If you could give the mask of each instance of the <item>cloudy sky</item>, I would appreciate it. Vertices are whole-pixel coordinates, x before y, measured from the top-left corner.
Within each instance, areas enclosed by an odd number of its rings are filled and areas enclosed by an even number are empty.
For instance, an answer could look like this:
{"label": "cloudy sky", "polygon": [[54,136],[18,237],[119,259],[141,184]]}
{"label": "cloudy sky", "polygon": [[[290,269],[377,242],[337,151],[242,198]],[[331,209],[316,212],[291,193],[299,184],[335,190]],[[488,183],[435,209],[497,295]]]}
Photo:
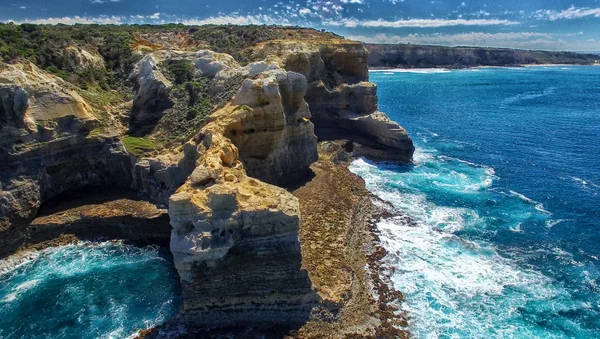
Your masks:
{"label": "cloudy sky", "polygon": [[76,23],[167,23],[172,22],[188,24],[275,24],[308,26],[330,30],[350,38],[366,42],[491,46],[557,50],[600,51],[600,0],[428,0],[200,0],[0,0],[0,21],[71,24]]}

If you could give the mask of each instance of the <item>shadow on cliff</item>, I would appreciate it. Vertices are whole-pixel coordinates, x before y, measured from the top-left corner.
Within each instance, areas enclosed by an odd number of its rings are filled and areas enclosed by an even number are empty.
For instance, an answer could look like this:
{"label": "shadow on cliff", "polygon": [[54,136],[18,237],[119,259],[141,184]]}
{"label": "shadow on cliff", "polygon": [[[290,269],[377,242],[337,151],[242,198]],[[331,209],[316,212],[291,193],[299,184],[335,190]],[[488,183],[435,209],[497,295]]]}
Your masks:
{"label": "shadow on cliff", "polygon": [[313,170],[309,168],[309,169],[304,177],[300,178],[299,179],[299,180],[291,184],[286,185],[282,186],[282,187],[291,192],[292,192],[302,187],[314,179],[316,175]]}
{"label": "shadow on cliff", "polygon": [[65,192],[49,200],[41,206],[35,218],[27,226],[25,230],[27,236],[23,246],[31,246],[38,248],[59,245],[64,242],[76,240],[124,240],[140,246],[151,245],[168,246],[169,242],[171,229],[166,209],[162,209],[130,190],[124,189],[105,189],[98,187],[89,187],[80,190]]}

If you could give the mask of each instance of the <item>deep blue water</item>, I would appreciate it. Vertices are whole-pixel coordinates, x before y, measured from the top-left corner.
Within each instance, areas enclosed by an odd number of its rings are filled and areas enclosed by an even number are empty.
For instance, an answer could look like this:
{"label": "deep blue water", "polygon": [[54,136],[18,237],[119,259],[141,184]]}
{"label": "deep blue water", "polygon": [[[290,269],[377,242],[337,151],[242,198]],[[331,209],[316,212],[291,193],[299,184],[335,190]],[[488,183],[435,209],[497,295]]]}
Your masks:
{"label": "deep blue water", "polygon": [[114,242],[99,243],[85,243],[48,249],[38,253],[36,258],[0,275],[0,338],[127,338],[140,330],[162,323],[175,314],[180,302],[180,296],[178,276],[167,253],[156,247],[141,248]]}
{"label": "deep blue water", "polygon": [[414,167],[358,161],[353,162],[352,170],[365,178],[369,188],[417,221],[412,227],[392,218],[379,224],[389,254],[386,260],[394,268],[393,283],[406,294],[403,306],[409,316],[411,329],[417,338],[600,338],[600,67],[575,67],[541,67],[510,69],[480,69],[451,71],[429,70],[414,72],[371,72],[371,80],[378,85],[380,109],[408,130],[417,147]]}

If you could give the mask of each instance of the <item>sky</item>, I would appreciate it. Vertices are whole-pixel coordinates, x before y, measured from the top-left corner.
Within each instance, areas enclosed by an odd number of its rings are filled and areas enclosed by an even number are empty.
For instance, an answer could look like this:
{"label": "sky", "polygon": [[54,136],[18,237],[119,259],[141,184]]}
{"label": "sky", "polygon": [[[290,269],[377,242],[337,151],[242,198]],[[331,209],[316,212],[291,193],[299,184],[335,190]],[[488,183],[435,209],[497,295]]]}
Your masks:
{"label": "sky", "polygon": [[114,0],[0,0],[0,21],[20,23],[99,23],[114,24],[137,23],[180,23],[192,25],[209,24],[273,24],[306,26],[335,32],[348,38],[365,42],[427,44],[457,46],[461,45],[554,50],[600,51],[600,0],[361,0]]}

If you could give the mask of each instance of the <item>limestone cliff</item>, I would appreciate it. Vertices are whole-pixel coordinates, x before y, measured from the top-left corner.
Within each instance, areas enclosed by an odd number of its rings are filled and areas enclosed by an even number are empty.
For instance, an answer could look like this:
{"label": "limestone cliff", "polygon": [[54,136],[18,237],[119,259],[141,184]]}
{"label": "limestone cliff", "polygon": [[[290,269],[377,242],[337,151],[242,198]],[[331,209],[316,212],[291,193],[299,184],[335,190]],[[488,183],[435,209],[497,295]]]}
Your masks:
{"label": "limestone cliff", "polygon": [[407,162],[411,160],[414,149],[411,139],[403,128],[391,120],[383,113],[378,111],[376,85],[368,81],[368,66],[367,61],[369,53],[361,43],[342,39],[328,39],[330,40],[306,41],[280,40],[260,44],[253,48],[253,52],[258,55],[271,55],[286,70],[300,73],[306,77],[308,84],[306,99],[309,105],[317,136],[322,140],[342,138],[349,138],[356,142],[355,155],[380,159],[397,160]]}
{"label": "limestone cliff", "polygon": [[92,113],[91,107],[65,82],[40,70],[32,64],[0,65],[0,162],[2,166],[0,173],[0,255],[11,253],[27,239],[26,226],[43,202],[67,191],[92,185],[127,185],[130,177],[128,156],[116,135],[90,136],[90,132],[98,125],[98,120]]}
{"label": "limestone cliff", "polygon": [[186,322],[206,326],[229,326],[303,323],[307,320],[311,309],[317,301],[306,272],[301,269],[300,247],[298,238],[300,215],[298,200],[285,190],[248,176],[245,169],[259,177],[278,182],[291,182],[306,174],[308,167],[316,158],[316,142],[307,105],[303,98],[306,85],[304,77],[296,73],[275,69],[258,74],[255,78],[246,80],[230,104],[212,114],[209,122],[194,139],[201,155],[196,167],[186,182],[170,199],[169,212],[173,229],[171,237],[171,250],[182,282],[184,302],[182,319]]}
{"label": "limestone cliff", "polygon": [[369,67],[380,68],[435,68],[439,67],[450,68],[458,68],[484,66],[517,66],[527,64],[579,64],[588,65],[593,64],[598,57],[597,55],[571,52],[524,50],[504,48],[464,47],[456,47],[421,45],[402,44],[365,44],[370,53],[368,61]]}

